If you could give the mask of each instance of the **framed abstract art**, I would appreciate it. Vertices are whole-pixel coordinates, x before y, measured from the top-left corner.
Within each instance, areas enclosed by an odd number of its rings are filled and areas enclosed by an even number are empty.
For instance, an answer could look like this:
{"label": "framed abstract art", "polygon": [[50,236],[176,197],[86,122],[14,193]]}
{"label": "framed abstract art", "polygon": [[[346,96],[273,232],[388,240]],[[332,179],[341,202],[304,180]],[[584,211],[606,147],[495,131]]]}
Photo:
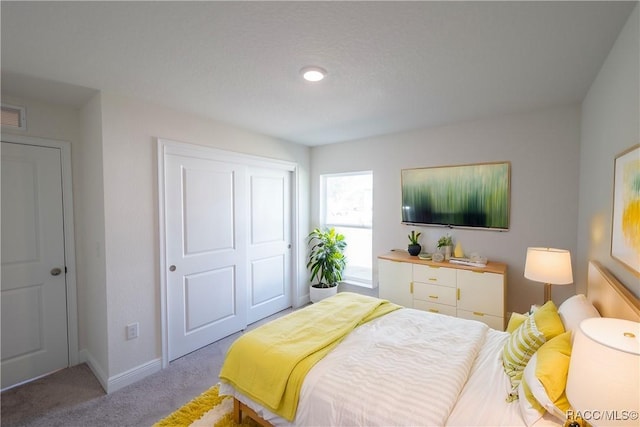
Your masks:
{"label": "framed abstract art", "polygon": [[623,264],[633,272],[640,277],[640,143],[619,154],[614,160],[614,192],[611,243],[611,256]]}

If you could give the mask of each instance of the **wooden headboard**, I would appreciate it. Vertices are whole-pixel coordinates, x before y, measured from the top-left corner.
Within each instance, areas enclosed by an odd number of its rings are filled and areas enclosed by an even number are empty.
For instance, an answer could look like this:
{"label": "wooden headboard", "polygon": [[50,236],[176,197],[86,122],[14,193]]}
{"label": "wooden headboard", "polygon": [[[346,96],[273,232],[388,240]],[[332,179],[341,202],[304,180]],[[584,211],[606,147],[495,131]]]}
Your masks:
{"label": "wooden headboard", "polygon": [[597,261],[590,261],[588,269],[587,298],[596,308],[603,317],[617,318],[640,322],[640,300],[636,297]]}

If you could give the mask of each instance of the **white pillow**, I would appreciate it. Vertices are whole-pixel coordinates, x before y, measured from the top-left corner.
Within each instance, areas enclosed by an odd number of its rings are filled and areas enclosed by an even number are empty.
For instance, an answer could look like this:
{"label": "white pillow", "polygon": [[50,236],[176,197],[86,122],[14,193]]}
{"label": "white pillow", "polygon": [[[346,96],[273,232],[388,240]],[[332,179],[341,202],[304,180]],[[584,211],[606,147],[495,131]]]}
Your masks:
{"label": "white pillow", "polygon": [[[534,354],[525,368],[523,375],[523,379],[518,387],[518,400],[520,408],[520,412],[525,422],[526,426],[531,426],[543,416],[546,411],[546,408],[538,402],[533,392],[532,388],[536,387],[542,389],[536,394],[546,394],[543,386],[535,376],[535,367],[537,360],[537,355]],[[527,396],[525,387],[529,387],[531,395]]]}
{"label": "white pillow", "polygon": [[530,359],[523,372],[523,377],[518,389],[520,411],[527,426],[531,426],[547,412],[564,422],[566,418],[565,412],[570,408],[565,391],[571,352],[571,338],[572,332],[568,331],[547,341]]}
{"label": "white pillow", "polygon": [[558,313],[566,330],[575,331],[583,320],[594,317],[601,317],[597,310],[583,294],[579,294],[571,297],[564,301],[558,308]]}
{"label": "white pillow", "polygon": [[[567,418],[565,414],[551,402],[544,387],[535,374],[535,369],[537,362],[537,354],[534,354],[525,368],[523,377],[524,381],[520,383],[518,390],[520,410],[522,416],[527,426],[531,426],[537,422],[547,412],[557,419],[564,421]],[[529,387],[532,397],[535,401],[529,400],[525,394],[525,387]]]}

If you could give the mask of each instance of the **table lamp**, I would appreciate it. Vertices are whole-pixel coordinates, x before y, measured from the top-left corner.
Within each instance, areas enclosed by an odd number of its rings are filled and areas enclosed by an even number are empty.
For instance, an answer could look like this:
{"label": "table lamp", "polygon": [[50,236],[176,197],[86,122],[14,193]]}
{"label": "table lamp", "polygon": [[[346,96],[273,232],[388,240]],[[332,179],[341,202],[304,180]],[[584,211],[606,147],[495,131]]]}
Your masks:
{"label": "table lamp", "polygon": [[570,251],[566,250],[550,248],[530,247],[527,250],[524,275],[527,279],[539,282],[545,283],[544,297],[546,302],[551,300],[551,284],[564,285],[573,283]]}
{"label": "table lamp", "polygon": [[574,331],[575,337],[572,350],[566,388],[566,393],[574,415],[579,415],[592,426],[637,426],[640,407],[640,323],[614,318],[590,318],[581,322],[579,327]]}

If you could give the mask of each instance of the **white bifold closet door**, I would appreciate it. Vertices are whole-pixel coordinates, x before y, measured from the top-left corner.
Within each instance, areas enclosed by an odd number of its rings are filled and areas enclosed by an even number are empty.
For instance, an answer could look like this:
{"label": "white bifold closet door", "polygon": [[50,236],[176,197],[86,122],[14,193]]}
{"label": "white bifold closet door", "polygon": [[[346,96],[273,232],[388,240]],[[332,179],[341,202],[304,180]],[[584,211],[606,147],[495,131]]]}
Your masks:
{"label": "white bifold closet door", "polygon": [[217,159],[204,151],[201,155],[164,154],[164,210],[166,241],[165,246],[168,358],[172,360],[245,328],[248,324],[291,306],[291,198],[290,171],[260,167]]}

